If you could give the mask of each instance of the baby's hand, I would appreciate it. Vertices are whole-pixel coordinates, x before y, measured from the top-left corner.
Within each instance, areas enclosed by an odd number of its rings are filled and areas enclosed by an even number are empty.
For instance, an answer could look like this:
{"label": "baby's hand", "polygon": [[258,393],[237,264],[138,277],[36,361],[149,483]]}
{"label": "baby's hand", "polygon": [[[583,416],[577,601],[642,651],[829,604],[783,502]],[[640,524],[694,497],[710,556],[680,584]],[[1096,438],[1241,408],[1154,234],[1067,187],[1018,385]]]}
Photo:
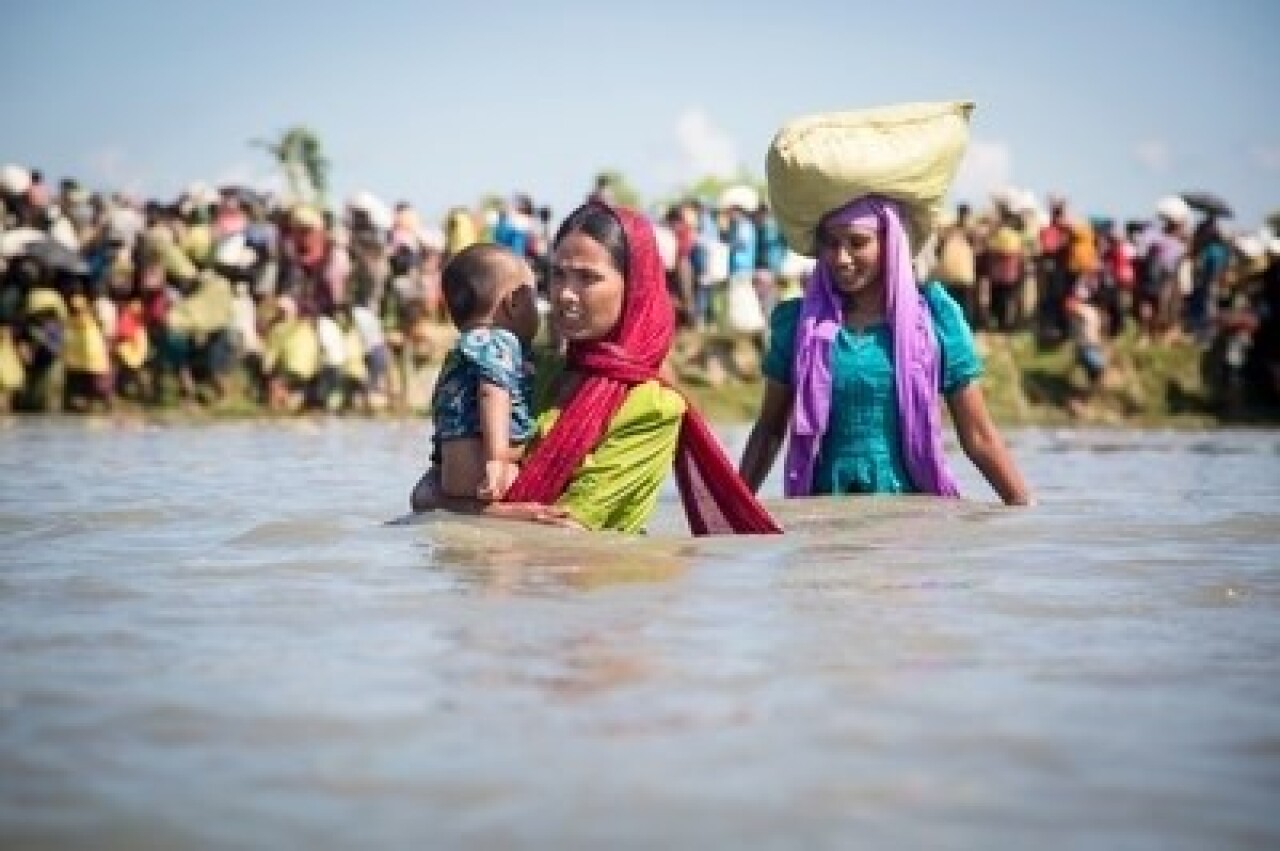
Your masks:
{"label": "baby's hand", "polygon": [[485,467],[484,478],[477,490],[477,498],[483,501],[495,502],[501,500],[514,481],[518,471],[515,466],[500,460],[486,461]]}

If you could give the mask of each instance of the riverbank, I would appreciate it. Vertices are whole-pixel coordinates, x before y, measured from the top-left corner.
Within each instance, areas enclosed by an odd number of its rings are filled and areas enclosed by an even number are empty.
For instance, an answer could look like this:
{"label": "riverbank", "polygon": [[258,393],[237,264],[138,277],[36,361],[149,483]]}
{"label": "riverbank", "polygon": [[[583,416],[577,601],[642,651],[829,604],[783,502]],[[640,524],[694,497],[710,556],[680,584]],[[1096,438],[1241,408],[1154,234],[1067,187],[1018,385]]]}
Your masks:
{"label": "riverbank", "polygon": [[[1228,426],[1280,427],[1280,408],[1245,399],[1232,403],[1211,388],[1212,360],[1203,349],[1190,343],[1146,344],[1130,333],[1109,342],[1109,365],[1100,387],[1090,391],[1084,370],[1075,364],[1075,349],[1068,343],[1041,345],[1030,332],[1011,334],[977,334],[977,343],[985,365],[983,389],[994,420],[1005,426],[1061,426],[1078,425],[1201,429]],[[730,335],[707,335],[701,340],[688,336],[678,341],[673,352],[674,367],[689,395],[713,419],[728,421],[748,420],[755,416],[761,397],[759,346],[750,340]]]}
{"label": "riverbank", "polygon": [[[1083,369],[1076,365],[1071,344],[1041,345],[1031,333],[978,334],[976,340],[985,365],[983,388],[992,417],[1003,426],[1067,426],[1076,425],[1151,428],[1200,429],[1231,426],[1280,427],[1280,407],[1241,401],[1231,404],[1212,389],[1210,359],[1202,349],[1185,341],[1148,346],[1129,333],[1109,342],[1109,365],[1101,386],[1090,392]],[[761,342],[752,335],[685,331],[676,336],[669,364],[684,391],[709,418],[724,423],[751,421],[762,397]],[[296,415],[271,413],[252,400],[246,374],[232,373],[222,400],[180,404],[172,387],[166,388],[159,405],[144,405],[118,398],[115,411],[165,421],[276,418]],[[365,417],[423,417],[440,363],[456,335],[451,326],[432,325],[429,332],[419,336],[414,353],[397,359],[407,387],[401,403]],[[60,381],[55,379],[48,398],[58,399]]]}

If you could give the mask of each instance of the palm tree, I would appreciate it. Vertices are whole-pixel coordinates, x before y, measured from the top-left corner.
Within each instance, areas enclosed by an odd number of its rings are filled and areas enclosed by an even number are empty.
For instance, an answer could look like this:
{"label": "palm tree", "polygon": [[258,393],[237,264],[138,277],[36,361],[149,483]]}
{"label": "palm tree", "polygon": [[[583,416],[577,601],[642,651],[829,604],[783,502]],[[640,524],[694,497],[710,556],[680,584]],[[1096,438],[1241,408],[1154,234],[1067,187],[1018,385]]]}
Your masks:
{"label": "palm tree", "polygon": [[325,156],[318,136],[306,126],[295,126],[285,131],[277,142],[262,140],[252,140],[250,145],[268,150],[284,173],[292,194],[300,202],[317,205],[323,208],[326,204],[330,163]]}

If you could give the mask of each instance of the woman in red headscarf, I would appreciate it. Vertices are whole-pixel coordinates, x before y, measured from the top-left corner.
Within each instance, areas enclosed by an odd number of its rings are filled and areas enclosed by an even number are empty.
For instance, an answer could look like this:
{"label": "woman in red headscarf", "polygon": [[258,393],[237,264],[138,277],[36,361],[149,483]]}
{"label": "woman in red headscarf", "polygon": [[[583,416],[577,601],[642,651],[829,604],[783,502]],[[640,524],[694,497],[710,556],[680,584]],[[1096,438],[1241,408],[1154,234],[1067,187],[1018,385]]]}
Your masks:
{"label": "woman in red headscarf", "polygon": [[594,529],[634,532],[642,528],[655,508],[661,483],[673,466],[690,527],[694,534],[737,533],[778,533],[780,529],[743,483],[700,415],[660,375],[674,332],[674,315],[652,227],[644,218],[628,210],[589,202],[567,218],[554,239],[551,287],[552,319],[567,347],[563,371],[551,381],[538,381],[548,389],[547,398],[534,400],[539,411],[535,437],[505,501],[482,508],[438,497],[430,470],[414,489],[410,502],[415,511],[446,508]]}

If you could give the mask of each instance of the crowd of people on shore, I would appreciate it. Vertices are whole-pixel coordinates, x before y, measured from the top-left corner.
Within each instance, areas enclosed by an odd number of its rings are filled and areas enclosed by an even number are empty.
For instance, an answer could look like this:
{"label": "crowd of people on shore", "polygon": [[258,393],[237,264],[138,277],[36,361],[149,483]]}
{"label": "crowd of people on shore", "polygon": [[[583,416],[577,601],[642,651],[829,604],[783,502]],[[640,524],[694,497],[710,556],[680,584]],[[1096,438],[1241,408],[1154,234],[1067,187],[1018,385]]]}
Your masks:
{"label": "crowd of people on shore", "polygon": [[941,281],[964,308],[971,325],[978,330],[1007,331],[1030,328],[1044,341],[1071,340],[1091,384],[1099,383],[1106,371],[1108,340],[1127,332],[1136,333],[1140,345],[1194,344],[1209,354],[1209,380],[1217,398],[1239,400],[1250,385],[1261,398],[1280,399],[1280,238],[1271,229],[1232,235],[1223,223],[1230,210],[1219,200],[1193,196],[1197,209],[1177,194],[1158,200],[1151,219],[1125,222],[1073,214],[1065,197],[1050,196],[1045,214],[1030,194],[1013,190],[994,194],[991,209],[978,217],[963,204],[938,229],[926,276]]}
{"label": "crowd of people on shore", "polygon": [[[453,255],[475,242],[492,241],[527,259],[544,294],[554,216],[523,193],[480,210],[456,207],[436,226],[405,202],[390,207],[369,193],[357,193],[336,211],[315,203],[285,203],[242,187],[191,186],[173,200],[145,200],[122,193],[96,193],[69,178],[51,186],[39,171],[9,164],[0,177],[0,407],[31,411],[104,409],[122,398],[141,404],[209,404],[238,395],[273,412],[403,409],[410,364],[433,356],[432,330],[447,322],[440,271]],[[1224,387],[1252,384],[1273,397],[1280,384],[1279,238],[1265,233],[1231,237],[1214,211],[1198,212],[1176,195],[1159,201],[1150,221],[1124,223],[1074,215],[1064,198],[1050,198],[1045,213],[1028,193],[998,192],[987,209],[956,208],[917,260],[917,275],[944,283],[975,329],[996,333],[1032,329],[1042,341],[1074,343],[1088,376],[1098,381],[1106,369],[1107,340],[1129,329],[1154,345],[1196,345],[1220,349]],[[800,294],[812,263],[788,250],[767,204],[748,186],[734,186],[715,199],[685,198],[650,216],[678,322],[685,328],[764,335],[774,305]],[[612,186],[601,180],[591,196],[610,202]]]}

